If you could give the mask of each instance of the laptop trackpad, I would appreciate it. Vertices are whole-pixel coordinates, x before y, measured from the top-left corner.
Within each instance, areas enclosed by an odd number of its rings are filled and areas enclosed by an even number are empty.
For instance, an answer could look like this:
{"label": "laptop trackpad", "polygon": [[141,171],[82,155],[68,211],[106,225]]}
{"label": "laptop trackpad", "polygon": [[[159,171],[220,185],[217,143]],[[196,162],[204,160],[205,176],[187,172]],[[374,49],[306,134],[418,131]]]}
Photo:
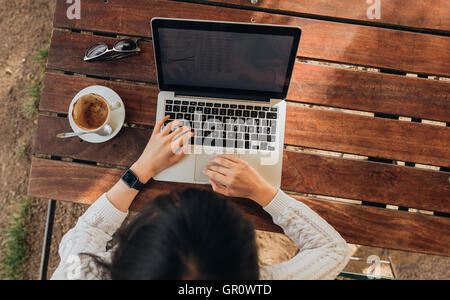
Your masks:
{"label": "laptop trackpad", "polygon": [[209,183],[209,178],[203,174],[203,170],[210,164],[210,160],[217,155],[207,155],[203,154],[201,155],[196,155],[195,173],[194,178],[195,181],[201,183]]}
{"label": "laptop trackpad", "polygon": [[[203,169],[204,171],[209,164],[210,166],[210,160],[214,157],[219,155],[215,154],[217,155],[209,155],[204,154],[200,155],[196,155],[196,159],[195,170],[194,180],[199,183],[204,183],[209,184],[209,178],[203,174]],[[235,154],[236,157],[240,158],[241,156],[242,155]]]}

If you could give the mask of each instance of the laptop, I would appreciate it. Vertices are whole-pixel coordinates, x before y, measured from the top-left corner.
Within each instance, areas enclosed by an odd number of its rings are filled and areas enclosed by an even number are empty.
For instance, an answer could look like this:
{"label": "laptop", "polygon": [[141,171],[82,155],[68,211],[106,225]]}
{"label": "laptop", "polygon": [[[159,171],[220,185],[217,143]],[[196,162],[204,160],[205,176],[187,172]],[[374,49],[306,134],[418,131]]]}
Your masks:
{"label": "laptop", "polygon": [[170,114],[168,123],[174,120],[182,120],[194,133],[186,154],[180,162],[155,176],[154,180],[202,184],[209,184],[209,179],[202,173],[214,156],[225,154],[232,154],[244,160],[254,168],[275,188],[281,185],[286,107],[285,102],[301,35],[301,29],[297,27],[212,21],[162,18],[153,18],[151,24],[159,90],[156,121]]}

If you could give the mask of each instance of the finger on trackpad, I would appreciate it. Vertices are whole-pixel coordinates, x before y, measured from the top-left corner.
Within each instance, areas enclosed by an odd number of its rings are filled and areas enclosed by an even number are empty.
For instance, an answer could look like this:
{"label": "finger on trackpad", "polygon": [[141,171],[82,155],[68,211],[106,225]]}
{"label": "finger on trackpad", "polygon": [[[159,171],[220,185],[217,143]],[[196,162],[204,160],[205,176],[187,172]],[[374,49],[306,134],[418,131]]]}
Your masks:
{"label": "finger on trackpad", "polygon": [[198,182],[209,183],[209,179],[205,174],[204,176],[203,172],[210,163],[211,159],[217,155],[197,155],[196,158],[195,171],[194,180]]}

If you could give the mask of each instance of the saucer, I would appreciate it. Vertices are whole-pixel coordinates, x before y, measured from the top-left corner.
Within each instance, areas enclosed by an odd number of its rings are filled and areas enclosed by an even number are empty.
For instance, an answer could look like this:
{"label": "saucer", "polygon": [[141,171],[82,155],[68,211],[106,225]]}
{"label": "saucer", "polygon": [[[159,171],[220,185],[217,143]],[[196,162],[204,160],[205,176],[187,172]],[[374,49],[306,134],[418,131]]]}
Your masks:
{"label": "saucer", "polygon": [[93,133],[85,134],[78,137],[86,142],[93,143],[102,143],[110,140],[116,136],[121,130],[125,120],[125,109],[124,104],[122,100],[118,94],[111,89],[103,86],[91,86],[82,90],[75,96],[71,102],[69,109],[68,116],[71,128],[75,132],[84,132],[74,123],[72,114],[74,102],[84,95],[93,93],[101,96],[107,100],[110,104],[114,104],[116,102],[121,102],[121,107],[111,112],[111,119],[109,124],[112,128],[113,132],[107,136],[103,136]]}

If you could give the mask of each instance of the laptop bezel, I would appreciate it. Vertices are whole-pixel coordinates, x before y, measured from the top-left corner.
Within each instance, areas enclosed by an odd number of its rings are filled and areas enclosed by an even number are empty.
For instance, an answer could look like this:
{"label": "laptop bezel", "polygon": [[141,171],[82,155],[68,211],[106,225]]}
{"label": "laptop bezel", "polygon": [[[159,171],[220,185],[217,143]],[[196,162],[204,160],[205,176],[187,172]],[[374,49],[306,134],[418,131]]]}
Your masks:
{"label": "laptop bezel", "polygon": [[[194,96],[218,98],[226,98],[252,100],[259,101],[270,101],[270,99],[286,99],[298,50],[302,30],[298,27],[261,24],[211,21],[205,20],[173,19],[174,18],[152,18],[151,25],[157,74],[158,86],[161,91],[169,91],[177,94]],[[159,40],[159,28],[168,28],[191,29],[214,31],[223,31],[265,34],[293,36],[294,40],[291,51],[282,93],[261,91],[223,88],[198,87],[164,84],[163,75],[161,71],[161,60]]]}

